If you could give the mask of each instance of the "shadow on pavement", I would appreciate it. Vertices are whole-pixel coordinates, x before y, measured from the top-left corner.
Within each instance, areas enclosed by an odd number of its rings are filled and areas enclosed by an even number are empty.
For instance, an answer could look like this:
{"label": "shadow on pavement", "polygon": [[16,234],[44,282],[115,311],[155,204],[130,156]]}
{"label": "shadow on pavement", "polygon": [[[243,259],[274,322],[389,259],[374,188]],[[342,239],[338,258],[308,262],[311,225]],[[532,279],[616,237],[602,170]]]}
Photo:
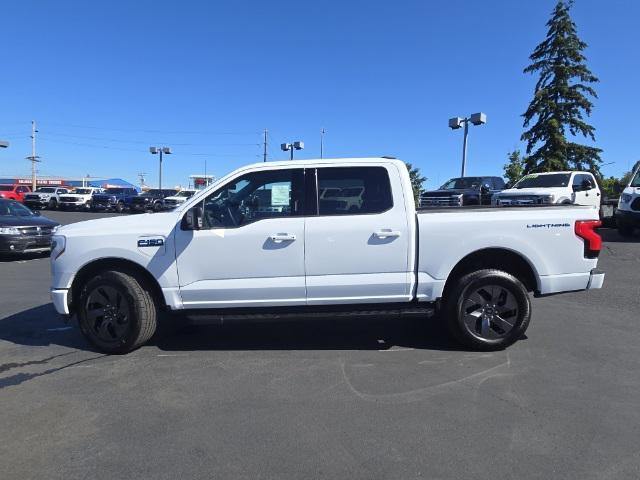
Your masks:
{"label": "shadow on pavement", "polygon": [[48,258],[51,253],[47,252],[45,253],[38,253],[16,254],[0,254],[0,263],[13,262],[23,260],[32,260],[37,259]]}
{"label": "shadow on pavement", "polygon": [[640,243],[640,229],[635,231],[634,235],[627,237],[621,236],[616,229],[599,229],[598,232],[602,238],[603,242],[618,243]]}
{"label": "shadow on pavement", "polygon": [[[185,324],[178,318],[163,318],[156,335],[149,343],[164,351],[230,350],[384,350],[395,346],[444,351],[461,350],[457,344],[451,340],[437,317],[429,319],[395,316],[386,317],[320,318],[262,322],[231,322],[220,325],[197,326]],[[64,324],[50,303],[0,319],[0,339],[19,345],[43,346],[56,345],[93,352],[97,352],[82,336],[75,322]]]}

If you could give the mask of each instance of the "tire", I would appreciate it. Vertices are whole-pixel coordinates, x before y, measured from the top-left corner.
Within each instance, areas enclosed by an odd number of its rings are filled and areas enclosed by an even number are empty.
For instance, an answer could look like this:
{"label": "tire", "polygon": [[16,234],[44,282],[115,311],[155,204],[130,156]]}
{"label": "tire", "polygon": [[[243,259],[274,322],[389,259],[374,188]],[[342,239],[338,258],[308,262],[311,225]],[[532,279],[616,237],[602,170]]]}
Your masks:
{"label": "tire", "polygon": [[57,209],[57,205],[58,203],[56,199],[55,198],[51,198],[48,203],[47,207],[49,210],[53,210]]}
{"label": "tire", "polygon": [[487,351],[504,349],[522,337],[528,327],[531,316],[531,308],[530,299],[526,288],[516,277],[503,271],[490,269],[485,269],[467,274],[456,280],[445,297],[443,306],[449,330],[460,343],[470,349]]}
{"label": "tire", "polygon": [[78,316],[80,329],[89,342],[100,351],[110,354],[125,354],[138,348],[152,337],[157,327],[157,310],[151,292],[135,277],[119,271],[104,271],[91,278],[82,289],[79,297]]}
{"label": "tire", "polygon": [[160,202],[155,202],[153,205],[153,211],[156,212],[160,212],[162,209],[162,203]]}
{"label": "tire", "polygon": [[116,204],[115,210],[117,213],[121,213],[124,212],[125,208],[124,202],[120,201]]}
{"label": "tire", "polygon": [[626,237],[630,237],[633,235],[634,231],[634,227],[628,224],[618,221],[617,224],[617,230],[620,236]]}

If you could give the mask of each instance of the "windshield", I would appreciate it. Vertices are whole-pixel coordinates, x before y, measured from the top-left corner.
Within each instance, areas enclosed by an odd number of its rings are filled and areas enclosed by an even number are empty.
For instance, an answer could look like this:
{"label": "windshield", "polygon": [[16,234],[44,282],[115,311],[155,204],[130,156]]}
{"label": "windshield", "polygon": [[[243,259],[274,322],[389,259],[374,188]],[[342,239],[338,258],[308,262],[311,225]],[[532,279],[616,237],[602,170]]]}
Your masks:
{"label": "windshield", "polygon": [[188,198],[194,195],[195,192],[191,191],[182,191],[177,194],[178,197],[184,197]]}
{"label": "windshield", "polygon": [[11,191],[13,190],[13,186],[7,185],[0,185],[0,191]]}
{"label": "windshield", "polygon": [[36,192],[43,193],[55,193],[55,188],[49,187],[41,187],[36,190]]}
{"label": "windshield", "polygon": [[440,187],[440,190],[463,189],[479,188],[482,182],[482,177],[465,177],[463,178],[455,178],[450,180]]}
{"label": "windshield", "polygon": [[0,216],[31,216],[34,214],[28,208],[15,201],[11,200],[0,200]]}
{"label": "windshield", "polygon": [[106,191],[106,193],[111,194],[120,194],[125,193],[125,189],[123,188],[108,188]]}
{"label": "windshield", "polygon": [[566,174],[549,174],[541,175],[535,174],[527,175],[515,184],[514,188],[520,189],[525,188],[541,188],[564,187],[568,186],[571,174]]}
{"label": "windshield", "polygon": [[632,180],[631,179],[630,186],[633,187],[640,187],[640,168],[636,173]]}
{"label": "windshield", "polygon": [[83,188],[77,188],[71,193],[83,195],[92,193],[92,191],[91,189]]}

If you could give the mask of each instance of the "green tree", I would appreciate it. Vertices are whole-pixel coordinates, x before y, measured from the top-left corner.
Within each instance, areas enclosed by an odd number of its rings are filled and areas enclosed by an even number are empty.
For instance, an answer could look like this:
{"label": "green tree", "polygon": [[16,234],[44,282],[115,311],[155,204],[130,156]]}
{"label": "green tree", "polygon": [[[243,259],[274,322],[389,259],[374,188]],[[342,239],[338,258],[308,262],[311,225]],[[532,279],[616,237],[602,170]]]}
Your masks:
{"label": "green tree", "polygon": [[583,120],[584,115],[590,116],[593,105],[588,97],[598,98],[596,92],[589,84],[599,81],[586,66],[586,59],[582,52],[588,45],[578,38],[575,24],[568,13],[572,5],[572,0],[560,0],[556,5],[551,18],[547,23],[548,30],[545,40],[536,47],[530,57],[532,63],[524,69],[524,73],[539,73],[539,78],[536,84],[534,97],[524,115],[524,128],[529,128],[522,135],[521,140],[527,141],[525,173],[537,171],[551,171],[573,169],[591,171],[599,175],[599,166],[601,149],[591,146],[576,143],[566,138],[567,131],[573,138],[579,134],[595,141],[594,128]]}
{"label": "green tree", "polygon": [[411,163],[406,163],[406,166],[409,173],[412,187],[413,191],[414,199],[416,206],[419,205],[419,196],[422,191],[422,187],[423,183],[427,180],[427,177],[422,176],[419,168],[417,167],[414,168]]}
{"label": "green tree", "polygon": [[509,186],[511,186],[524,175],[525,159],[521,155],[520,149],[516,149],[508,154],[509,162],[503,166],[504,172],[504,176],[508,181]]}

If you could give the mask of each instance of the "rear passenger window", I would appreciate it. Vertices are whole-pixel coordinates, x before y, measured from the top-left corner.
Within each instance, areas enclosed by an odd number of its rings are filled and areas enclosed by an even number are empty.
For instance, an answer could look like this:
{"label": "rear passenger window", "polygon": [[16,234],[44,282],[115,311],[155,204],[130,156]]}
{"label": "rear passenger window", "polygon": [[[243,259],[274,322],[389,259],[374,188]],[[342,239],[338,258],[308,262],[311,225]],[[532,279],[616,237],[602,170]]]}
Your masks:
{"label": "rear passenger window", "polygon": [[317,172],[318,192],[318,206],[320,215],[345,215],[381,213],[392,208],[393,202],[388,172],[384,167],[333,167],[329,168],[318,168]]}

